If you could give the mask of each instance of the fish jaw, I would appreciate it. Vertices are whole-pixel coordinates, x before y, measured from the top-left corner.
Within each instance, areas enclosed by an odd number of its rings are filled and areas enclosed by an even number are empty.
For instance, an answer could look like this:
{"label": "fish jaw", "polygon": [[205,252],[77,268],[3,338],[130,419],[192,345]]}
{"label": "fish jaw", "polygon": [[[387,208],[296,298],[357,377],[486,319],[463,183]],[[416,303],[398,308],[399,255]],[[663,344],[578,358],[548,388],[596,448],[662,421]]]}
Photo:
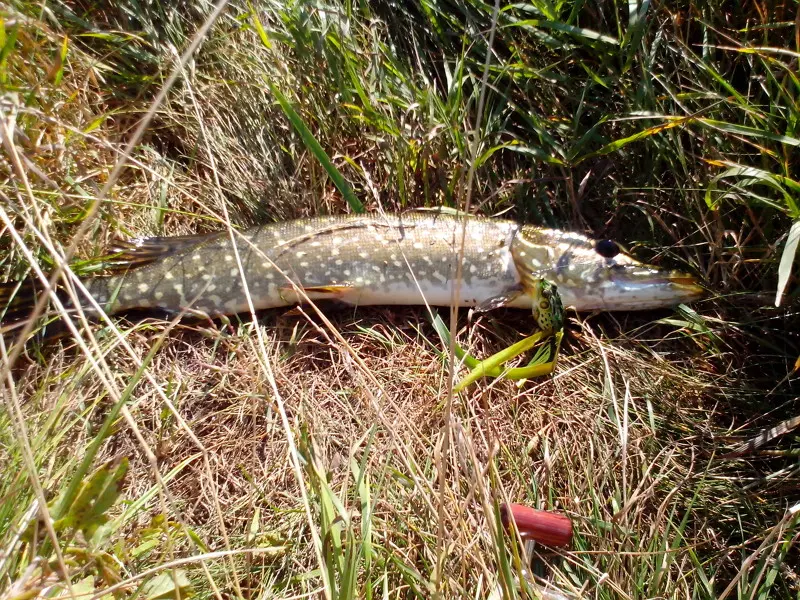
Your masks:
{"label": "fish jaw", "polygon": [[564,288],[561,292],[563,303],[580,311],[602,310],[607,311],[627,311],[650,310],[668,308],[698,300],[705,295],[705,290],[695,283],[689,283],[689,277],[681,273],[679,282],[672,281],[667,277],[657,277],[650,281],[642,280],[609,280],[601,283],[599,288],[590,290],[579,290]]}
{"label": "fish jaw", "polygon": [[[593,283],[583,283],[575,284],[566,282],[558,284],[558,291],[564,305],[579,312],[592,311],[636,311],[668,308],[698,300],[706,295],[706,290],[698,284],[695,278],[677,271],[669,271],[652,268],[646,270],[639,268],[637,275],[621,274]],[[531,298],[527,293],[510,303],[511,307],[526,308],[531,305]]]}

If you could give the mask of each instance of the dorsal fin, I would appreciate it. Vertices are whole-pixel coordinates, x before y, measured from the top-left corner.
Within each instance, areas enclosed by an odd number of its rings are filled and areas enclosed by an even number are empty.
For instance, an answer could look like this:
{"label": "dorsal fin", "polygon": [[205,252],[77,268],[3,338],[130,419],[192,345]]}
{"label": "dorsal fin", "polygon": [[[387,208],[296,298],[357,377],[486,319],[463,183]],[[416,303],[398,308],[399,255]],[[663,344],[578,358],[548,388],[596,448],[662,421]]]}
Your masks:
{"label": "dorsal fin", "polygon": [[117,239],[113,240],[109,252],[110,256],[107,265],[113,270],[122,270],[141,267],[157,260],[189,249],[220,235],[220,232],[209,234],[178,236],[137,238],[130,240],[123,240]]}
{"label": "dorsal fin", "polygon": [[416,207],[405,210],[404,213],[441,214],[439,215],[458,216],[476,216],[456,208],[445,206],[436,206],[434,207]]}

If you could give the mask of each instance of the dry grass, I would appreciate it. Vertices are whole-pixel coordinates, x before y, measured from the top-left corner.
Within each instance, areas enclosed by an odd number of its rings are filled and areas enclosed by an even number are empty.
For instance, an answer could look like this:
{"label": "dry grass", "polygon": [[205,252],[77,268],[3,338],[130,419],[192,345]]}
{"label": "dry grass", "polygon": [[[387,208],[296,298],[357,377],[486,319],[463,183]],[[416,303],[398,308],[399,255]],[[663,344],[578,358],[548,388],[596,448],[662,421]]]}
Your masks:
{"label": "dry grass", "polygon": [[[774,288],[776,247],[794,213],[778,187],[739,178],[713,211],[704,201],[716,174],[712,161],[736,161],[796,181],[795,146],[774,136],[798,137],[790,128],[796,79],[775,53],[731,59],[719,49],[701,61],[693,44],[705,17],[657,6],[642,46],[629,40],[611,50],[579,31],[507,25],[498,35],[474,192],[487,212],[511,209],[520,218],[609,234],[637,244],[639,254],[705,274],[717,293],[690,313],[572,317],[569,339],[555,377],[518,387],[508,382],[485,382],[456,399],[446,424],[447,367],[428,314],[422,309],[309,309],[298,315],[275,311],[227,323],[178,323],[152,319],[85,325],[55,343],[30,342],[12,365],[4,360],[6,412],[1,413],[0,590],[7,599],[100,594],[113,585],[120,596],[160,597],[141,575],[154,568],[190,576],[194,593],[204,597],[489,597],[501,585],[509,597],[532,597],[510,583],[521,571],[512,542],[497,534],[495,503],[510,500],[568,513],[577,529],[572,549],[547,555],[540,572],[568,596],[608,598],[681,597],[685,598],[798,596],[797,550],[797,443],[790,433],[758,455],[720,460],[734,444],[798,411],[791,361],[797,356],[797,308],[776,311],[759,294]],[[491,10],[482,6],[426,2],[427,12],[383,13],[383,6],[259,6],[271,48],[266,48],[245,6],[230,6],[189,66],[180,68],[172,46],[183,49],[209,10],[192,5],[179,12],[127,4],[127,16],[109,6],[75,8],[76,22],[61,5],[43,13],[23,4],[4,14],[4,46],[13,33],[18,41],[0,57],[0,73],[9,93],[3,97],[2,207],[24,244],[2,235],[2,268],[9,279],[22,277],[33,262],[49,273],[83,222],[88,228],[70,268],[80,276],[100,268],[95,260],[114,235],[179,234],[347,209],[344,201],[270,96],[265,80],[279,84],[366,205],[390,210],[417,204],[456,203],[463,195],[477,95]],[[128,456],[130,467],[109,521],[96,535],[59,529],[60,559],[36,515],[36,487],[45,492],[51,509],[97,443],[93,466]],[[531,327],[524,315],[501,310],[470,325],[462,318],[460,339],[480,356],[498,350]],[[172,69],[181,75],[92,221],[86,219],[144,111]],[[724,125],[688,124],[606,150],[609,144],[655,124],[626,117],[693,114],[701,110]],[[587,6],[578,25],[616,36],[611,12]],[[763,15],[781,35],[790,29],[787,15]],[[736,27],[707,16],[725,44]],[[107,439],[98,433],[114,405],[121,409]],[[743,90],[736,73],[745,63],[758,77]],[[627,60],[651,76],[637,78]],[[790,43],[789,34],[761,44]],[[737,123],[762,133],[733,131]],[[638,37],[635,23],[619,27]]]}

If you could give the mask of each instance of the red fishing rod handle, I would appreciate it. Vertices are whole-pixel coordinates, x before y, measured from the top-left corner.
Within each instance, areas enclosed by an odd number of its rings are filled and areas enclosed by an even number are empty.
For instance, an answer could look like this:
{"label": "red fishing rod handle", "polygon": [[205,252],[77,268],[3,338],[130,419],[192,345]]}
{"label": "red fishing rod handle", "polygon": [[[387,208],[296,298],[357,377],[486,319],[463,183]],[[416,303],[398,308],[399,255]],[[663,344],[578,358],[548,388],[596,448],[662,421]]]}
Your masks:
{"label": "red fishing rod handle", "polygon": [[504,504],[500,506],[503,525],[508,528],[510,524],[510,517],[514,520],[523,540],[532,540],[550,547],[564,547],[569,545],[572,539],[573,531],[571,520],[564,515],[553,512],[534,509],[520,504]]}

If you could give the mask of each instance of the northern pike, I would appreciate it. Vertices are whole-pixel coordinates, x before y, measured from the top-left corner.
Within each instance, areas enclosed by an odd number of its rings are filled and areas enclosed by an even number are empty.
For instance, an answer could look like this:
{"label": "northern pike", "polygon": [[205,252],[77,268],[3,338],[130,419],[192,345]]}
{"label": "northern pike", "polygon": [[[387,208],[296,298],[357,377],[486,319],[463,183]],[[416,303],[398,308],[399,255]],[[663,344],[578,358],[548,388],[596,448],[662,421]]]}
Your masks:
{"label": "northern pike", "polygon": [[[501,306],[532,308],[536,281],[547,280],[556,285],[564,305],[580,311],[655,309],[697,300],[704,292],[692,276],[643,264],[625,252],[616,242],[499,219],[422,210],[402,213],[315,217],[264,225],[237,232],[226,231],[196,236],[144,238],[118,244],[114,263],[123,270],[111,275],[86,278],[82,281],[97,303],[110,314],[139,309],[156,308],[174,313],[187,310],[215,316],[249,311],[248,293],[254,309],[286,306],[310,300],[333,299],[354,305],[451,305],[455,282],[460,281],[458,300],[460,306],[486,308]],[[12,312],[33,297],[8,284],[2,284],[6,302]],[[81,299],[82,307],[90,311],[88,301]]]}

